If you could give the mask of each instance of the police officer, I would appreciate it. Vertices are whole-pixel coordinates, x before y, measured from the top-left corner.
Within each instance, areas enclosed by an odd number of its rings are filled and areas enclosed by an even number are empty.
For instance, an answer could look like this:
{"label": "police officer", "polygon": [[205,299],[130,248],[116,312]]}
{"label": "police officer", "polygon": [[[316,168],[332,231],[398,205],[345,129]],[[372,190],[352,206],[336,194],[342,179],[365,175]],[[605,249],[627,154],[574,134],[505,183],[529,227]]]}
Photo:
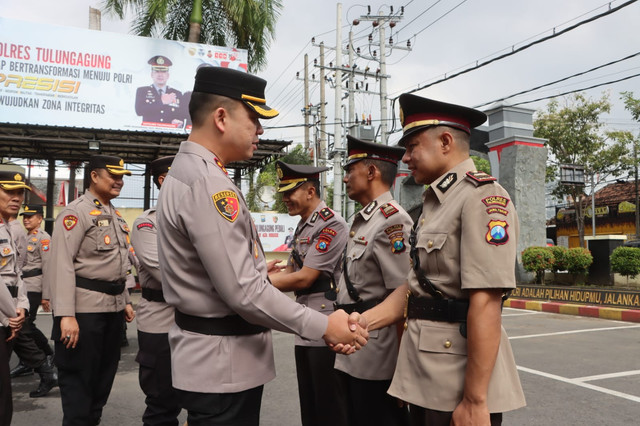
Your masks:
{"label": "police officer", "polygon": [[[279,183],[278,189],[286,206],[290,216],[301,215],[293,237],[292,249],[285,271],[270,276],[273,285],[283,291],[294,291],[297,302],[328,315],[333,309],[333,303],[336,299],[337,282],[340,272],[340,257],[347,241],[347,224],[344,219],[331,210],[320,197],[320,174],[329,168],[290,164],[277,161],[276,167]],[[296,372],[298,379],[298,392],[300,399],[300,413],[303,425],[347,424],[345,394],[337,373],[334,369],[335,353],[329,350],[321,339],[311,340],[297,337],[295,343]]]}
{"label": "police officer", "polygon": [[423,210],[410,239],[412,264],[407,283],[397,289],[382,303],[363,314],[372,329],[399,321],[406,308],[407,316],[396,369],[389,393],[409,403],[412,425],[481,424],[501,424],[503,412],[523,407],[525,403],[509,341],[500,323],[503,292],[515,287],[516,240],[518,235],[518,216],[508,193],[489,175],[476,171],[468,153],[471,129],[485,122],[486,114],[476,110],[403,93],[399,98],[403,131],[399,144],[407,149],[402,161],[407,163],[416,182],[430,185],[423,195]]}
{"label": "police officer", "polygon": [[[333,310],[333,303],[336,299],[337,282],[340,271],[340,258],[346,244],[348,227],[344,219],[329,208],[320,197],[320,174],[329,168],[289,164],[277,160],[276,170],[279,181],[278,192],[282,193],[282,198],[291,216],[300,215],[301,219],[294,234],[291,253],[284,271],[270,276],[273,285],[282,291],[294,291],[298,302],[327,315]],[[302,424],[306,426],[332,424],[347,424],[345,394],[337,373],[334,369],[335,353],[329,350],[321,339],[313,340],[295,337],[295,356]]]}
{"label": "police officer", "polygon": [[[393,197],[390,190],[396,178],[397,164],[404,153],[404,149],[363,141],[347,135],[348,147],[348,156],[345,166],[344,180],[348,197],[364,206],[354,217],[346,247],[336,307],[349,313],[355,311],[362,313],[380,302],[396,288],[404,283],[410,266],[409,262],[408,237],[413,221],[406,212]],[[391,426],[408,424],[408,414],[406,409],[387,393],[395,367],[397,356],[399,330],[392,325],[373,332],[372,338],[366,348],[352,355],[340,355],[336,357],[335,368],[343,373],[342,377],[346,383],[350,425],[363,425],[382,424]]]}
{"label": "police officer", "polygon": [[63,425],[95,425],[99,423],[114,380],[120,356],[120,346],[123,314],[129,323],[135,317],[124,285],[128,268],[129,229],[125,221],[110,202],[120,194],[123,183],[123,175],[130,175],[131,171],[125,170],[123,159],[113,156],[97,155],[91,157],[88,163],[89,188],[83,195],[65,207],[57,217],[51,243],[52,257],[44,279],[51,284],[51,299],[54,316],[52,335],[55,345],[55,362],[58,368],[63,412]]}
{"label": "police officer", "polygon": [[[53,355],[53,351],[44,334],[36,327],[35,322],[37,315],[38,307],[42,304],[45,311],[49,311],[49,301],[43,299],[43,271],[49,258],[50,248],[50,235],[40,228],[43,218],[43,205],[25,205],[23,211],[19,216],[23,216],[23,224],[27,231],[26,263],[22,271],[22,278],[26,287],[30,306],[28,322],[31,336],[39,348],[49,357]],[[32,370],[21,361],[11,372],[12,378],[34,374]]]}
{"label": "police officer", "polygon": [[[20,320],[24,321],[24,314],[21,318],[17,315],[16,306],[13,296],[7,288],[1,275],[0,276],[0,426],[10,426],[13,412],[11,381],[9,367],[12,341],[15,337],[21,326]],[[23,302],[28,305],[28,300]],[[0,224],[0,228],[5,226]]]}
{"label": "police officer", "polygon": [[[36,370],[40,377],[40,383],[37,389],[30,392],[30,397],[41,397],[46,395],[53,387],[57,386],[57,377],[51,363],[47,361],[46,355],[36,344],[30,331],[29,322],[24,320],[28,315],[30,308],[22,278],[22,271],[19,265],[17,249],[15,245],[14,235],[17,229],[8,224],[11,217],[16,217],[24,199],[25,189],[31,190],[25,180],[24,174],[11,170],[0,170],[0,217],[3,224],[0,228],[0,274],[15,300],[17,308],[20,312],[22,326],[13,343],[13,349],[26,367]],[[20,226],[20,230],[23,235],[25,233]]]}
{"label": "police officer", "polygon": [[[177,417],[181,410],[171,383],[171,362],[168,332],[174,321],[174,309],[166,303],[163,295],[158,255],[157,238],[158,229],[155,208],[151,208],[138,217],[133,224],[131,240],[140,265],[138,273],[142,290],[142,296],[136,310],[139,349],[136,360],[139,364],[139,378],[140,386],[146,396],[146,408],[142,418],[144,425],[159,425],[178,424]],[[168,172],[174,157],[168,156],[154,160],[150,165],[154,183],[160,188]]]}
{"label": "police officer", "polygon": [[136,95],[136,102],[135,107],[137,115],[142,116],[143,125],[146,123],[159,123],[169,125],[172,127],[182,127],[184,123],[184,119],[181,106],[182,100],[182,94],[180,91],[168,86],[167,84],[169,77],[169,68],[172,64],[170,59],[161,55],[157,55],[149,59],[148,63],[151,65],[151,72],[152,84],[148,86],[138,87]]}
{"label": "police officer", "polygon": [[258,425],[263,385],[275,376],[270,328],[301,335],[310,340],[324,338],[327,343],[365,343],[366,332],[348,324],[348,315],[340,310],[329,317],[296,303],[269,283],[268,272],[275,267],[272,262],[268,265],[249,211],[241,192],[227,173],[226,164],[251,158],[258,145],[263,130],[259,120],[273,118],[279,113],[267,105],[264,96],[265,81],[247,73],[219,67],[207,67],[198,70],[189,109],[194,124],[188,140],[182,143],[160,192],[158,203],[158,245],[164,299],[175,308],[175,324],[169,330],[173,386],[177,392],[181,407],[188,409],[188,425]]}

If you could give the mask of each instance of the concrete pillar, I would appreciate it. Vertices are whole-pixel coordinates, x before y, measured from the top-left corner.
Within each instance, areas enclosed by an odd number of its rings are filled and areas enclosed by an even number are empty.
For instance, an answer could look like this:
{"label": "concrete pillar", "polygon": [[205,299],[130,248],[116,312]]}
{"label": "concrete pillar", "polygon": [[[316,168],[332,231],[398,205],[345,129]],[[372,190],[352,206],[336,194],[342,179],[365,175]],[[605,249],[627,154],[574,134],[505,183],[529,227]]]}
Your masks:
{"label": "concrete pillar", "polygon": [[521,252],[526,248],[532,246],[545,246],[546,238],[545,203],[545,176],[547,156],[547,150],[544,145],[546,140],[533,137],[533,110],[504,105],[500,105],[486,112],[489,117],[489,140],[487,144],[492,173],[509,193],[518,213],[520,228],[517,251],[518,255],[516,273],[517,281],[522,282],[531,281],[532,275],[523,270],[521,262]]}

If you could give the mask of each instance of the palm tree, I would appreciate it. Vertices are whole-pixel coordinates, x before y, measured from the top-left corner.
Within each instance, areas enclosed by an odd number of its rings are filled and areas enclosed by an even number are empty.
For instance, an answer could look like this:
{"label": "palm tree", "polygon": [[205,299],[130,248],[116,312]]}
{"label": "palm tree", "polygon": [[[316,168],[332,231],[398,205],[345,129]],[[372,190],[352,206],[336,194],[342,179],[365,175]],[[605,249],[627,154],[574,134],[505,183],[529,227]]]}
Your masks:
{"label": "palm tree", "polygon": [[266,64],[266,53],[275,32],[275,25],[282,8],[282,0],[104,0],[103,11],[114,14],[123,19],[128,8],[136,15],[132,24],[132,32],[137,35],[151,37],[155,36],[171,40],[178,40],[222,46],[231,46],[248,50],[248,65],[250,73],[262,69]]}

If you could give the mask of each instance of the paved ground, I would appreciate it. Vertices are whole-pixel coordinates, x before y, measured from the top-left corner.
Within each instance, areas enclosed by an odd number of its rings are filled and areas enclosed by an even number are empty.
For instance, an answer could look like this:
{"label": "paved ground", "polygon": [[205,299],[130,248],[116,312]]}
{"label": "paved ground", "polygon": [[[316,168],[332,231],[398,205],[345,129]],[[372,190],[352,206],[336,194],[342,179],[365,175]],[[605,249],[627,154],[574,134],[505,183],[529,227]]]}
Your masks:
{"label": "paved ground", "polygon": [[[563,315],[553,313],[504,308],[503,321],[511,340],[528,404],[526,408],[505,415],[504,425],[543,426],[623,425],[637,424],[640,408],[640,324],[597,318]],[[295,426],[300,425],[293,353],[293,337],[284,333],[274,332],[274,346],[278,377],[265,387],[260,425],[269,426]],[[134,326],[130,326],[128,333],[131,345],[123,350],[122,361],[109,402],[106,406],[102,424],[106,426],[124,426],[141,424],[139,419],[144,407],[144,397],[137,383],[137,365],[134,361],[137,344]],[[53,425],[62,424],[59,391],[55,390],[46,398],[30,399],[27,392],[37,386],[37,378],[16,379],[13,384],[15,407],[13,426]],[[38,323],[43,330],[50,330],[51,319],[45,315],[39,315]]]}

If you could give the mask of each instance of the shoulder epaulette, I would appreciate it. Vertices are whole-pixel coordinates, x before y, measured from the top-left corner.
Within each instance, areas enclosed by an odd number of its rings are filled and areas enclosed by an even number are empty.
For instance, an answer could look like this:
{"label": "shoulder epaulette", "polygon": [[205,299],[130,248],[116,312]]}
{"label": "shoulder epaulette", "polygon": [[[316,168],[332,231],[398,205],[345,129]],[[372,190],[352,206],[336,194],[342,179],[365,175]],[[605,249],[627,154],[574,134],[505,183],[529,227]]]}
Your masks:
{"label": "shoulder epaulette", "polygon": [[331,218],[335,215],[333,211],[330,208],[326,207],[319,211],[319,216],[325,221],[326,221]]}
{"label": "shoulder epaulette", "polygon": [[380,210],[385,217],[386,218],[388,218],[399,211],[395,206],[390,203],[384,203],[380,208]]}
{"label": "shoulder epaulette", "polygon": [[470,171],[466,173],[466,177],[477,186],[483,185],[495,182],[498,179],[484,172],[480,171]]}

